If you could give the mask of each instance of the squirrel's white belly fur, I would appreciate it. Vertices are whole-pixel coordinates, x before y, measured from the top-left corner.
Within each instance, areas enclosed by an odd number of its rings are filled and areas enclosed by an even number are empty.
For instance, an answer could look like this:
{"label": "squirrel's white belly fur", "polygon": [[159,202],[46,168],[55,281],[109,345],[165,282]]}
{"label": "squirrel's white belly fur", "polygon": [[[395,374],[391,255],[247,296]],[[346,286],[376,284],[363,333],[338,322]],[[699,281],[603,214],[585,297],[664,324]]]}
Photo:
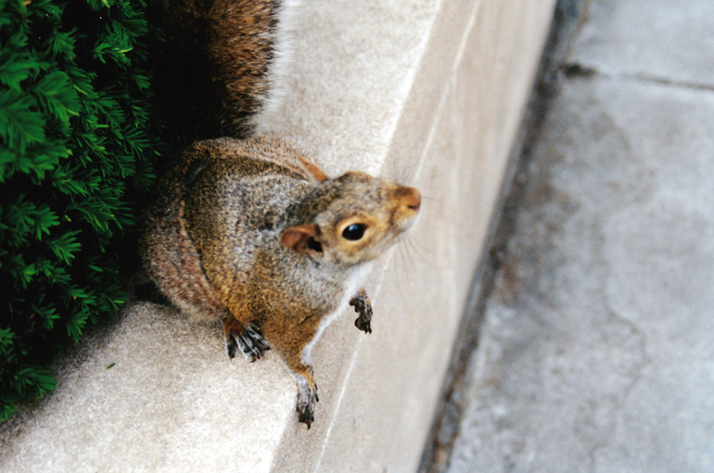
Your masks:
{"label": "squirrel's white belly fur", "polygon": [[361,265],[351,274],[345,284],[345,291],[341,300],[336,309],[331,313],[323,317],[313,338],[303,349],[302,354],[302,361],[307,364],[311,364],[311,353],[314,346],[326,329],[337,317],[343,313],[348,306],[349,302],[360,290],[366,277],[372,269],[372,261]]}

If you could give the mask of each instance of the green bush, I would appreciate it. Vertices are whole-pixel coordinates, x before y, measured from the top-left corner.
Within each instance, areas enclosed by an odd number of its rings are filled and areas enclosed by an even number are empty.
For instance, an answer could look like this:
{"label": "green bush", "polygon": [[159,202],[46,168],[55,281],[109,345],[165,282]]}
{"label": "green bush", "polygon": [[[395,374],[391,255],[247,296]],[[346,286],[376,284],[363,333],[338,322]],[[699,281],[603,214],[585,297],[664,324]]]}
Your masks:
{"label": "green bush", "polygon": [[53,352],[80,337],[86,325],[116,312],[128,298],[119,279],[124,244],[131,238],[136,221],[139,200],[154,183],[154,165],[162,145],[158,140],[147,69],[145,2],[128,0],[0,0],[0,283],[0,420],[6,420],[17,408],[18,403],[36,399],[56,386],[48,367]]}

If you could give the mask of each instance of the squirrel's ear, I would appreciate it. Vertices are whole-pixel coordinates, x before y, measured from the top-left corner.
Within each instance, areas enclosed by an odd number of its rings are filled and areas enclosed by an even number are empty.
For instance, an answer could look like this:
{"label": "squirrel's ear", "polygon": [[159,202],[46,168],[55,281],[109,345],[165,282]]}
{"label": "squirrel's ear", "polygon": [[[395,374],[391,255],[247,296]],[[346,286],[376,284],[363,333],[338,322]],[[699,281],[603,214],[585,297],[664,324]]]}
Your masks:
{"label": "squirrel's ear", "polygon": [[282,233],[280,239],[281,244],[301,254],[307,254],[315,256],[321,256],[323,252],[323,248],[322,244],[317,238],[317,227],[313,224],[307,224],[289,228]]}
{"label": "squirrel's ear", "polygon": [[321,168],[304,158],[299,156],[298,158],[303,166],[314,179],[318,182],[322,182],[328,179],[328,177]]}

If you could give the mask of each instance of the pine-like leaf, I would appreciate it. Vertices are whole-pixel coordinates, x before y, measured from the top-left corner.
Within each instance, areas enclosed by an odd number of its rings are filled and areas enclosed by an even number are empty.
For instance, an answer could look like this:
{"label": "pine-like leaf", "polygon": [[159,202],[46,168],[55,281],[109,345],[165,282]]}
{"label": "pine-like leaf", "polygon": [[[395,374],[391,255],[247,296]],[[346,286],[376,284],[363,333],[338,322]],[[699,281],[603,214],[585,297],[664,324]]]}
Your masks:
{"label": "pine-like leaf", "polygon": [[9,325],[0,325],[0,422],[13,413],[18,403],[36,398],[54,386],[44,353],[80,337],[86,325],[116,312],[127,300],[127,293],[119,284],[119,246],[135,229],[138,204],[154,181],[154,165],[163,145],[155,136],[161,128],[154,115],[145,40],[147,25],[143,12],[147,4],[145,0],[0,0],[0,277],[5,284],[0,287],[0,312],[8,315]]}
{"label": "pine-like leaf", "polygon": [[48,41],[50,49],[55,56],[62,56],[67,60],[74,60],[76,56],[74,49],[76,41],[75,34],[77,29],[72,29],[71,31],[65,32],[57,31],[50,37]]}
{"label": "pine-like leaf", "polygon": [[51,249],[58,259],[64,262],[65,264],[70,265],[75,256],[74,254],[81,248],[81,243],[78,242],[76,236],[81,233],[78,229],[73,231],[69,231],[57,237],[46,242],[47,246]]}
{"label": "pine-like leaf", "polygon": [[12,351],[14,334],[9,327],[5,328],[0,327],[0,354],[6,357],[9,356]]}
{"label": "pine-like leaf", "polygon": [[43,235],[49,235],[51,227],[59,225],[59,219],[55,213],[49,209],[49,207],[45,205],[36,211],[35,220],[35,234],[37,240],[41,240]]}
{"label": "pine-like leaf", "polygon": [[30,144],[45,140],[44,127],[45,121],[42,114],[36,110],[36,100],[30,95],[26,95],[14,89],[0,91],[0,136],[9,147],[23,153]]}
{"label": "pine-like leaf", "polygon": [[52,390],[56,387],[56,383],[49,369],[37,366],[27,365],[19,369],[16,376],[16,382],[32,392],[33,394],[33,398],[37,399],[46,393]]}
{"label": "pine-like leaf", "polygon": [[76,91],[70,82],[66,73],[59,71],[53,71],[45,76],[39,81],[35,85],[32,90],[34,94],[38,97],[40,102],[50,114],[54,115],[59,120],[68,124],[70,116],[77,116],[80,110],[81,105]]}
{"label": "pine-like leaf", "polygon": [[48,67],[47,63],[39,61],[28,52],[20,52],[12,51],[6,48],[0,52],[0,82],[10,88],[18,91],[21,90],[21,83],[30,77],[36,75],[42,69]]}

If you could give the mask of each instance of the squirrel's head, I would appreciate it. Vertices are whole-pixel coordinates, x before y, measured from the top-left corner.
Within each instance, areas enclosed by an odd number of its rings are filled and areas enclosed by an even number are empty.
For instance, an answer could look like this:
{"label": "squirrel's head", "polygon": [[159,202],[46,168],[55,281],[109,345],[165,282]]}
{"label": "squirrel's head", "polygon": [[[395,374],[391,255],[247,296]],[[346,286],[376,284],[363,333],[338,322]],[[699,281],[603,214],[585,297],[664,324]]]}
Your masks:
{"label": "squirrel's head", "polygon": [[279,239],[283,245],[316,261],[344,265],[353,265],[370,261],[378,256],[393,244],[398,236],[410,227],[418,213],[421,202],[420,194],[416,189],[399,185],[391,181],[372,177],[364,173],[351,171],[338,178],[324,181],[317,186],[312,194],[301,204],[297,213],[305,218],[304,223],[284,230]]}

